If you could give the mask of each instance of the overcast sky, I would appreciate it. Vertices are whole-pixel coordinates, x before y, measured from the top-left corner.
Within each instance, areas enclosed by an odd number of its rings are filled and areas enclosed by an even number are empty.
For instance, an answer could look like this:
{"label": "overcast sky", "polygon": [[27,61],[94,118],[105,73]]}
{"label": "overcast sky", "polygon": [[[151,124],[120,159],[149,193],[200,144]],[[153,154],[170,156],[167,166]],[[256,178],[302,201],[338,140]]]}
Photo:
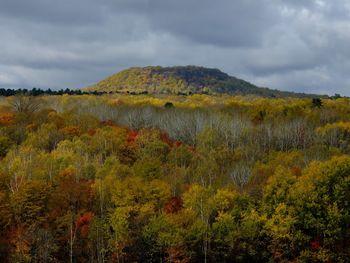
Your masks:
{"label": "overcast sky", "polygon": [[17,88],[28,88],[35,87],[56,89],[63,88],[80,88],[94,83],[120,70],[133,66],[159,65],[163,66],[184,65],[198,65],[218,68],[231,75],[245,79],[257,85],[284,90],[313,93],[339,94],[350,96],[350,0],[155,0],[0,0],[0,87]]}

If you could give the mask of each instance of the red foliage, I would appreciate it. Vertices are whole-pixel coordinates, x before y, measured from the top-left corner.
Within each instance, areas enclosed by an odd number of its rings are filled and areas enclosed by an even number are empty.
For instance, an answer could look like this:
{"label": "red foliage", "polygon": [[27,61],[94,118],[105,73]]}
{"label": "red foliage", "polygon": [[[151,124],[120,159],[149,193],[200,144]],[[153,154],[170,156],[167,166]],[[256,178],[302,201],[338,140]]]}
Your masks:
{"label": "red foliage", "polygon": [[175,141],[174,145],[177,147],[180,147],[183,143],[180,141]]}
{"label": "red foliage", "polygon": [[319,249],[321,245],[320,242],[321,241],[317,238],[313,240],[312,240],[310,244],[312,249],[315,250]]}
{"label": "red foliage", "polygon": [[136,139],[138,135],[138,131],[135,131],[131,130],[130,132],[129,130],[127,137],[127,141],[129,144],[134,142]]}
{"label": "red foliage", "polygon": [[164,209],[165,213],[170,214],[176,213],[180,211],[183,207],[183,202],[181,198],[179,197],[173,197],[164,205]]}
{"label": "red foliage", "polygon": [[81,237],[85,238],[88,236],[89,232],[89,228],[90,224],[94,217],[94,213],[90,212],[86,212],[82,214],[77,218],[76,223],[76,228],[79,230]]}
{"label": "red foliage", "polygon": [[169,138],[168,134],[164,133],[166,132],[161,132],[160,134],[160,138],[163,142],[167,144],[171,147],[173,144],[172,140]]}
{"label": "red foliage", "polygon": [[53,208],[50,214],[51,219],[53,220],[58,217],[65,215],[67,211],[73,207],[77,211],[85,210],[91,208],[92,204],[94,201],[95,193],[92,186],[93,180],[80,179],[76,176],[76,172],[74,168],[67,168],[61,171],[57,179],[55,190],[52,197],[51,204]]}

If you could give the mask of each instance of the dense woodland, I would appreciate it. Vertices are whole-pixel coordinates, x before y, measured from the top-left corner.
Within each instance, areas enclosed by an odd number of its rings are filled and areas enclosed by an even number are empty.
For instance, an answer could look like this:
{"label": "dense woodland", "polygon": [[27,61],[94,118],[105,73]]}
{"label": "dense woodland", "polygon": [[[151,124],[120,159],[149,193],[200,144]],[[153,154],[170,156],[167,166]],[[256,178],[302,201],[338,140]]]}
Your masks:
{"label": "dense woodland", "polygon": [[240,97],[195,95],[189,96],[143,95],[135,96],[112,94],[108,95],[19,96],[0,97],[0,262],[232,262],[350,262],[350,100],[345,98],[331,99],[267,99],[251,96]]}

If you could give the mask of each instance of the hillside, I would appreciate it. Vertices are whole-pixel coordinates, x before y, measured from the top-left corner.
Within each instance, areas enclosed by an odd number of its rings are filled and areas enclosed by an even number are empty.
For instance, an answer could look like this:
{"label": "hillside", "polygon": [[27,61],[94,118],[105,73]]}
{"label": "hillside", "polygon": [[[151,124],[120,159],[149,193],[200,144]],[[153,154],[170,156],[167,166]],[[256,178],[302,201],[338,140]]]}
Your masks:
{"label": "hillside", "polygon": [[154,67],[150,66],[145,68],[137,67],[132,67],[110,76],[96,84],[85,89],[89,91],[120,92],[140,93],[144,92],[151,93],[160,93],[183,94],[199,93],[218,94],[223,93],[237,95],[246,95],[251,94],[269,97],[308,97],[313,95],[302,94],[300,93],[286,92],[258,87],[248,82],[229,75],[217,69],[194,66],[160,67],[161,66]]}

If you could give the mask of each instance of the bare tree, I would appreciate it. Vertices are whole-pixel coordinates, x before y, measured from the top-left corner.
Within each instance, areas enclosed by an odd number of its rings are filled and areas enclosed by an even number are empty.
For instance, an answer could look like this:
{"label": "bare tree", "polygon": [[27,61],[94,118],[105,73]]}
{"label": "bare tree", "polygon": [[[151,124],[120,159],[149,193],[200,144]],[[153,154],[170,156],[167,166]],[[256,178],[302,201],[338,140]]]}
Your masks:
{"label": "bare tree", "polygon": [[9,105],[11,106],[14,111],[19,112],[30,113],[35,112],[39,110],[43,103],[43,101],[39,98],[31,96],[19,95],[15,95],[17,96],[10,97],[8,100]]}
{"label": "bare tree", "polygon": [[251,175],[252,171],[252,165],[244,163],[245,162],[238,162],[233,168],[230,173],[230,177],[233,183],[237,186],[241,188],[247,183]]}

